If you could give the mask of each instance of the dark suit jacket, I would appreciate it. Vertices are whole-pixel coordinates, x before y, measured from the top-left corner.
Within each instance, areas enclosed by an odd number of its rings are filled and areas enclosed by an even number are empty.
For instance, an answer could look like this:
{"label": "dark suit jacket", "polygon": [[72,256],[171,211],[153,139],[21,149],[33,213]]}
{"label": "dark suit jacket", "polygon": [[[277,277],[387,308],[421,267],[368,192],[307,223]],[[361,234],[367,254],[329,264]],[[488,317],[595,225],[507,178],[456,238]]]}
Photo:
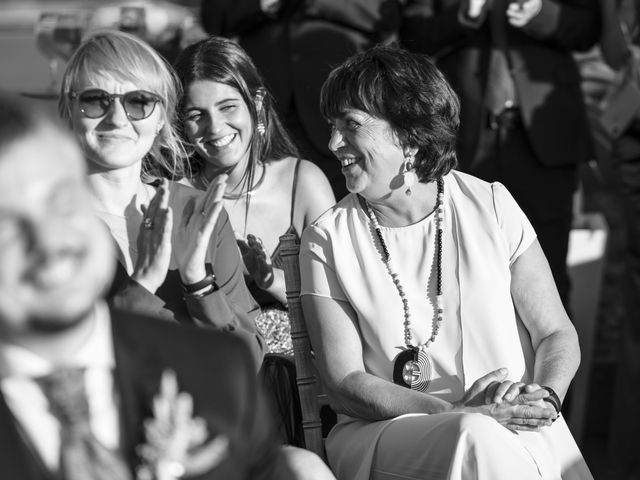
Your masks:
{"label": "dark suit jacket", "polygon": [[[136,462],[135,447],[143,442],[142,420],[151,416],[152,397],[158,393],[160,376],[166,368],[176,372],[180,390],[191,394],[194,400],[194,414],[206,419],[210,434],[224,433],[231,438],[231,455],[213,471],[199,478],[210,480],[218,479],[279,478],[288,470],[281,464],[281,451],[274,437],[270,418],[266,414],[251,355],[245,342],[228,333],[183,326],[119,311],[112,311],[112,326],[116,366],[114,376],[120,397],[121,448],[132,470]],[[21,437],[3,397],[0,394],[0,479],[51,480],[51,476],[43,467],[38,457]]]}
{"label": "dark suit jacket", "polygon": [[[542,0],[542,8],[538,16],[522,29],[507,26],[509,49],[516,86],[525,127],[539,161],[546,166],[572,165],[588,159],[591,153],[590,134],[580,87],[580,76],[572,55],[572,50],[586,50],[597,42],[600,31],[598,0]],[[459,158],[463,170],[472,162],[478,143],[480,128],[485,120],[483,107],[484,89],[491,44],[487,21],[479,29],[466,26],[459,19],[460,0],[408,0],[404,10],[404,22],[400,34],[402,42],[408,49],[433,55],[461,98],[461,127]]]}
{"label": "dark suit jacket", "polygon": [[240,43],[254,61],[274,96],[281,114],[285,114],[293,101],[299,119],[307,136],[317,151],[331,158],[328,148],[329,132],[326,120],[321,116],[319,109],[319,96],[321,87],[332,68],[340,64],[351,55],[390,37],[397,29],[400,19],[400,9],[398,0],[283,0],[284,6],[275,19],[262,13],[259,0],[202,0],[202,23],[207,33],[229,37],[237,37]]}

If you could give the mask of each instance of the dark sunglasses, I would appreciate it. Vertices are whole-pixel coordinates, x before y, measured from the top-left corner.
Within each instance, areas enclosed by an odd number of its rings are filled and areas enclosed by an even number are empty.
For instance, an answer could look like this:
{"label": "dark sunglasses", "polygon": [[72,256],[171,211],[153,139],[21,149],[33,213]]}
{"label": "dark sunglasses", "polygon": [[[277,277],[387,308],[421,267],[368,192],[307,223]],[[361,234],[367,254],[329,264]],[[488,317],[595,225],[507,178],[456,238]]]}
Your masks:
{"label": "dark sunglasses", "polygon": [[101,89],[89,89],[78,93],[74,92],[70,92],[71,98],[77,98],[80,110],[87,118],[96,119],[106,115],[112,106],[113,100],[119,97],[129,120],[141,120],[149,117],[153,112],[157,103],[162,103],[161,97],[153,93],[142,90],[138,90],[127,92],[123,94],[111,94]]}

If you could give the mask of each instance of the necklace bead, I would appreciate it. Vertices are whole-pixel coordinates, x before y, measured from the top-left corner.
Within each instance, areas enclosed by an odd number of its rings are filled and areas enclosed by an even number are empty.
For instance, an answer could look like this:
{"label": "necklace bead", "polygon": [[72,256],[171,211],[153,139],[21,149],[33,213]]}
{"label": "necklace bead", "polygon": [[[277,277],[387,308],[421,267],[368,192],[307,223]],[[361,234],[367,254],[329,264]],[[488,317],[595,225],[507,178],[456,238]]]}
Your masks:
{"label": "necklace bead", "polygon": [[389,250],[383,237],[381,227],[375,214],[369,203],[365,201],[367,211],[373,225],[375,233],[382,251],[382,260],[398,292],[403,306],[404,316],[404,340],[407,349],[416,349],[423,351],[430,347],[436,339],[444,318],[444,303],[442,285],[442,241],[444,221],[444,182],[440,177],[437,181],[437,189],[436,204],[434,209],[435,215],[434,219],[436,228],[435,242],[436,256],[436,300],[434,320],[430,338],[423,344],[416,346],[411,345],[411,316],[409,303],[398,275],[391,267]]}

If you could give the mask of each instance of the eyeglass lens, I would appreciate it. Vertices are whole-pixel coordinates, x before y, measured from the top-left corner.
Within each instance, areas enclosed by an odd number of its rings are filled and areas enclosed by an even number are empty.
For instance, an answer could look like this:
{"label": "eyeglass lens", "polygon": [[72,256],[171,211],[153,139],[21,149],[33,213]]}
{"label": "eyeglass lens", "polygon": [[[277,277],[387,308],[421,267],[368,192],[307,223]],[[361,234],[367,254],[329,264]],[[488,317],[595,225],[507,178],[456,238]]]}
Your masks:
{"label": "eyeglass lens", "polygon": [[78,95],[79,105],[82,112],[89,118],[98,118],[104,116],[109,110],[115,98],[120,97],[124,109],[128,117],[134,120],[139,120],[147,118],[153,113],[155,106],[161,99],[153,93],[140,90],[133,91],[122,94],[110,94],[103,90],[97,89],[93,89],[82,92]]}

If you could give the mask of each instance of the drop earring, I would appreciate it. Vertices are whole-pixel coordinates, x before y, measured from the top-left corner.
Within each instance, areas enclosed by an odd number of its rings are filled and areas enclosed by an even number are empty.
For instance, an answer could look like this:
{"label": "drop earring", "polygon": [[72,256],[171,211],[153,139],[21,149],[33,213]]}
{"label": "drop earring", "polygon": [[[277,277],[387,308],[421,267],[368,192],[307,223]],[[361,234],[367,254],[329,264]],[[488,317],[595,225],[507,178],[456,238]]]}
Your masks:
{"label": "drop earring", "polygon": [[407,196],[412,196],[411,186],[412,187],[417,183],[418,179],[417,175],[414,169],[413,155],[406,160],[404,165],[403,180],[403,185],[408,188],[404,191]]}
{"label": "drop earring", "polygon": [[258,120],[256,127],[256,129],[260,135],[264,135],[266,131],[266,127],[263,118],[262,113],[264,98],[266,94],[266,90],[263,88],[259,88],[256,93],[254,98]]}

